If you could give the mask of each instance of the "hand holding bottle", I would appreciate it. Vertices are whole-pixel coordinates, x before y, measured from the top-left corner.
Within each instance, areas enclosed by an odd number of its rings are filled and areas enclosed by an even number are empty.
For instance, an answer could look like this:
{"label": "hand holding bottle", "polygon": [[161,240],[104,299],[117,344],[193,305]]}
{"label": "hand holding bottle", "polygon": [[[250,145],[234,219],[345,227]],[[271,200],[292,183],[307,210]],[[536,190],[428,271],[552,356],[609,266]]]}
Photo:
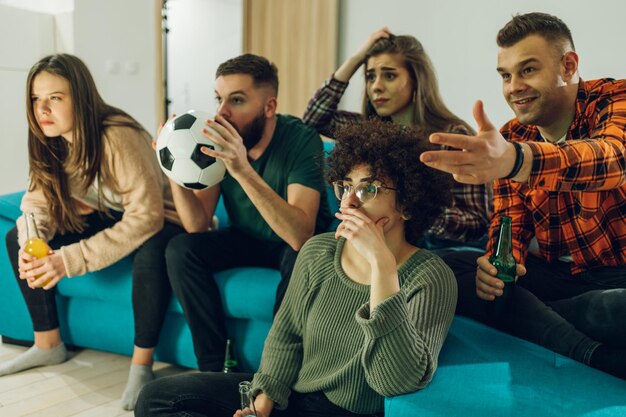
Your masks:
{"label": "hand holding bottle", "polygon": [[34,213],[25,213],[27,239],[23,249],[19,250],[18,265],[20,273],[20,279],[26,279],[30,288],[40,288],[49,289],[53,287],[67,274],[64,263],[60,254],[53,251],[40,236],[36,224]]}
{"label": "hand holding bottle", "polygon": [[[509,303],[511,298],[515,283],[518,277],[526,273],[525,268],[521,265],[516,263],[513,253],[512,226],[512,217],[503,215],[500,220],[500,228],[497,243],[495,247],[495,252],[489,257],[484,256],[478,259],[478,267],[476,279],[476,292],[479,297],[488,301],[495,301],[496,307],[496,314],[504,314],[504,311],[511,308],[504,305]],[[500,299],[495,298],[502,296]]]}
{"label": "hand holding bottle", "polygon": [[19,252],[19,257],[18,264],[20,273],[19,278],[28,280],[28,286],[33,289],[38,288],[42,288],[46,290],[53,288],[63,277],[67,275],[65,267],[60,253],[50,250],[49,255],[43,258],[39,259],[34,256],[29,254],[23,248]]}
{"label": "hand holding bottle", "polygon": [[[497,296],[501,296],[503,292],[504,284],[502,280],[497,277],[497,268],[490,263],[488,255],[484,255],[477,259],[478,267],[476,277],[476,294],[482,299],[489,301],[493,301]],[[517,278],[526,274],[526,270],[523,264],[516,264],[516,275],[515,279],[517,282]]]}

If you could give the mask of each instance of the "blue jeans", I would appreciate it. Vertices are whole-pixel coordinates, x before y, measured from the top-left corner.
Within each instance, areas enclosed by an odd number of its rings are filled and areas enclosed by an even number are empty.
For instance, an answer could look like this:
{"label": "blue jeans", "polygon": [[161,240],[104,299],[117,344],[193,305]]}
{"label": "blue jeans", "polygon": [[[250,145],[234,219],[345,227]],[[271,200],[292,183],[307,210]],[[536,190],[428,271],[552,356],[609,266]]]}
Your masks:
{"label": "blue jeans", "polygon": [[[137,347],[151,348],[156,346],[171,296],[171,288],[168,281],[164,255],[167,243],[171,237],[184,231],[180,226],[166,222],[162,230],[142,244],[133,254],[133,276],[132,295],[135,333],[134,342]],[[19,279],[18,264],[18,248],[17,229],[13,228],[6,235],[7,250],[14,273],[30,314],[34,331],[44,331],[57,329],[59,325],[56,297],[56,286],[50,290],[28,288],[26,280]],[[112,212],[110,218],[95,212],[85,217],[86,229],[81,233],[56,234],[48,244],[53,250],[82,240],[112,226],[122,218],[122,213]]]}
{"label": "blue jeans", "polygon": [[[240,406],[238,387],[239,382],[246,380],[251,381],[254,374],[237,373],[205,372],[182,374],[158,379],[145,386],[140,394],[134,411],[136,417],[202,417],[231,417]],[[352,417],[383,416],[383,412],[373,415],[354,414],[330,402],[322,392],[318,392],[304,394],[291,391],[286,410],[273,409],[271,417]]]}
{"label": "blue jeans", "polygon": [[498,319],[489,314],[490,302],[479,299],[476,294],[475,283],[477,265],[476,260],[481,254],[471,251],[447,253],[443,258],[455,273],[459,289],[456,313],[485,323],[589,365],[592,353],[601,343],[620,348],[626,347],[626,327],[623,322],[626,315],[626,267],[605,267],[574,275],[570,274],[570,264],[565,262],[549,263],[530,254],[526,261],[527,274],[519,279],[514,292],[511,318]]}

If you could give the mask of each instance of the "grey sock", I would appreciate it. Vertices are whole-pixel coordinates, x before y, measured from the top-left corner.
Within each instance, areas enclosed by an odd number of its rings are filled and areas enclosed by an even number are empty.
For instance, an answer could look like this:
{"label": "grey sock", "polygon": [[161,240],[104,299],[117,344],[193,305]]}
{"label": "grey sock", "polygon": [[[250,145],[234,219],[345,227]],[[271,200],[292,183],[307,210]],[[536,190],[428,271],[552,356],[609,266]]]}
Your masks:
{"label": "grey sock", "polygon": [[143,386],[154,379],[154,375],[152,370],[152,366],[147,365],[131,364],[128,380],[121,401],[123,410],[133,410],[135,406],[138,396]]}
{"label": "grey sock", "polygon": [[53,365],[61,363],[68,359],[68,353],[63,342],[59,345],[50,349],[43,349],[33,346],[26,351],[14,358],[8,361],[0,363],[0,376],[11,374],[35,367],[42,366]]}

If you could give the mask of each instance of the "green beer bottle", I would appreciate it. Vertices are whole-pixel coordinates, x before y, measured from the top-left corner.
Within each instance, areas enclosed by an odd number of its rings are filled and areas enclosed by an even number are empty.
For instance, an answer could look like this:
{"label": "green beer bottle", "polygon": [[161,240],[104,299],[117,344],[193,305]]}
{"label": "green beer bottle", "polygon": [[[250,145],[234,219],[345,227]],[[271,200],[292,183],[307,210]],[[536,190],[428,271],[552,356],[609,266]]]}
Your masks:
{"label": "green beer bottle", "polygon": [[234,357],[232,350],[232,344],[230,339],[227,339],[226,344],[224,363],[223,370],[224,373],[228,373],[232,372],[237,365],[238,364]]}
{"label": "green beer bottle", "polygon": [[496,297],[493,303],[493,318],[497,320],[508,316],[512,307],[514,288],[515,290],[516,262],[513,256],[512,246],[511,217],[502,215],[499,234],[495,253],[490,256],[489,261],[497,269],[497,273],[496,277],[504,282],[503,295]]}

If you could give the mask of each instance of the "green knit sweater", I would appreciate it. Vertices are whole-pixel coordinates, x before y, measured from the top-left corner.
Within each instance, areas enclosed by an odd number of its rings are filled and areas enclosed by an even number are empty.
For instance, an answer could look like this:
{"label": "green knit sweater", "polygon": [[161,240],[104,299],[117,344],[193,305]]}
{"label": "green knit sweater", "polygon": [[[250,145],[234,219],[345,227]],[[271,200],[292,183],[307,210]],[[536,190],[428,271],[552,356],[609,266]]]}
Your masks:
{"label": "green knit sweater", "polygon": [[272,399],[278,409],[285,409],[291,390],[303,393],[322,391],[331,402],[354,413],[375,413],[383,411],[384,397],[397,395],[421,389],[429,383],[437,366],[437,358],[453,317],[457,293],[456,282],[452,272],[440,258],[425,250],[420,250],[398,268],[401,291],[385,300],[370,313],[369,303],[370,287],[350,280],[342,270],[340,261],[345,239],[336,240],[333,233],[326,233],[310,239],[301,250],[287,292],[265,343],[260,368],[254,377],[253,392],[262,391]]}

